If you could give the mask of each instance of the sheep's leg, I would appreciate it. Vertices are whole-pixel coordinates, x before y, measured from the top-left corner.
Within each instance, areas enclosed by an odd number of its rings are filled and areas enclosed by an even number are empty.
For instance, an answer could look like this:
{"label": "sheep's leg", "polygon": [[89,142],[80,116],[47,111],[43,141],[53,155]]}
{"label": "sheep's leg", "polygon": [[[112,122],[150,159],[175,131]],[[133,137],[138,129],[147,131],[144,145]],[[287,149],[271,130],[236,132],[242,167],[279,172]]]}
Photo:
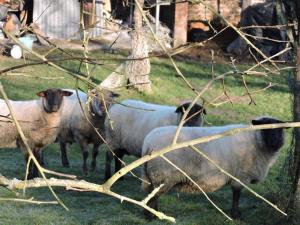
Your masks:
{"label": "sheep's leg", "polygon": [[232,191],[233,197],[232,201],[231,216],[235,219],[237,219],[241,217],[241,212],[239,210],[239,200],[241,192],[241,189],[236,187],[232,187]]}
{"label": "sheep's leg", "polygon": [[[167,180],[163,181],[165,182],[164,184],[156,194],[148,201],[147,205],[152,208],[158,211],[158,202],[159,198],[163,193],[167,193],[177,182],[167,179]],[[152,213],[145,209],[144,211],[144,215],[146,219],[151,220],[155,218],[155,214],[154,216]],[[147,187],[147,192],[150,193],[154,190],[154,187],[157,187],[161,185],[158,183],[153,185],[153,183],[150,178],[149,180],[147,181],[151,183],[149,190]]]}
{"label": "sheep's leg", "polygon": [[[37,177],[39,176],[37,167],[36,166],[32,159],[29,165],[29,171],[27,179],[28,177],[28,179],[32,179]],[[40,156],[41,158],[39,150],[35,149],[34,148],[33,153],[38,162],[40,163],[41,159]],[[25,156],[26,166],[27,164],[29,159],[29,155],[28,152]]]}
{"label": "sheep's leg", "polygon": [[[121,161],[123,157],[125,154],[124,152],[126,151],[122,149],[119,149],[115,151],[115,157],[114,155],[115,163],[115,173],[116,173],[120,170],[122,166],[122,162]],[[124,178],[124,176],[123,176],[119,178],[119,180],[123,180]]]}
{"label": "sheep's leg", "polygon": [[115,173],[119,171],[120,170],[122,166],[122,162],[121,161],[123,157],[125,154],[124,155],[124,151],[123,149],[119,149],[114,153],[116,154],[115,159]]}
{"label": "sheep's leg", "polygon": [[111,162],[113,158],[113,155],[111,151],[109,150],[106,151],[106,155],[105,170],[105,180],[108,180],[111,176]]}
{"label": "sheep's leg", "polygon": [[[150,200],[149,201],[147,205],[152,208],[156,210],[158,210],[158,200],[159,196],[155,196]],[[155,219],[155,215],[150,212],[149,211],[145,209],[144,211],[144,215],[147,220],[151,220]]]}
{"label": "sheep's leg", "polygon": [[46,163],[45,165],[44,156],[44,151],[41,151],[40,154],[40,162],[41,166],[45,167]]}
{"label": "sheep's leg", "polygon": [[98,153],[99,144],[94,144],[93,149],[92,156],[91,167],[91,171],[95,171],[96,167],[96,160]]}
{"label": "sheep's leg", "polygon": [[[32,162],[33,164],[32,159],[29,165],[29,169],[27,179],[33,179],[31,170],[32,166]],[[26,170],[29,159],[29,153],[25,153],[25,168]]]}
{"label": "sheep's leg", "polygon": [[69,161],[67,155],[67,143],[65,142],[60,142],[60,146],[61,154],[62,163],[63,167],[69,167]]}
{"label": "sheep's leg", "polygon": [[89,155],[88,150],[88,144],[86,140],[81,140],[79,143],[80,146],[82,151],[83,159],[83,163],[82,170],[84,175],[87,175],[88,173],[87,163],[88,153]]}
{"label": "sheep's leg", "polygon": [[61,154],[62,163],[63,167],[69,167],[69,163],[67,155],[67,143],[65,142],[60,142],[60,146]]}
{"label": "sheep's leg", "polygon": [[[162,192],[159,192],[149,200],[147,204],[148,206],[156,210],[158,210],[158,200],[161,193]],[[145,209],[144,211],[144,215],[147,220],[153,220],[155,217],[152,213]],[[151,191],[148,192],[151,193]]]}

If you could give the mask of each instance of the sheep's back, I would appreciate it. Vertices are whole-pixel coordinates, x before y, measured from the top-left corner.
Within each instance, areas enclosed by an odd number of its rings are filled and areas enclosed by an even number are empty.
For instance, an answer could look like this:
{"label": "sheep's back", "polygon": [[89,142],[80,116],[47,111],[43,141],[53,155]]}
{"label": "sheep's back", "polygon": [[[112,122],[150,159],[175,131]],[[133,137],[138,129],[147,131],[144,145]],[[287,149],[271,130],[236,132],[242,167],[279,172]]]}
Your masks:
{"label": "sheep's back", "polygon": [[175,125],[177,122],[177,116],[175,112],[176,108],[171,106],[163,106],[152,104],[145,103],[140,101],[130,100],[122,101],[122,105],[116,104],[111,107],[109,111],[110,118],[113,123],[113,130],[112,130],[108,121],[107,120],[105,125],[108,139],[111,139],[113,143],[112,144],[114,148],[125,148],[131,154],[140,157],[141,155],[141,150],[144,138],[151,130],[157,127],[168,125]]}

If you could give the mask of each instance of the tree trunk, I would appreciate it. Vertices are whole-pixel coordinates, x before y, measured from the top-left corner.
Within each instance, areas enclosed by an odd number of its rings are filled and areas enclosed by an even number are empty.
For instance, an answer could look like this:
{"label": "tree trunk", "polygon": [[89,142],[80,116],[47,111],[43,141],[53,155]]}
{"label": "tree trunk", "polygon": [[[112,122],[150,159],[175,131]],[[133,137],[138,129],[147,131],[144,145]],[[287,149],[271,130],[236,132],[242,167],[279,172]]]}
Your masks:
{"label": "tree trunk", "polygon": [[[135,23],[134,30],[132,33],[132,52],[128,59],[134,59],[127,61],[126,65],[125,74],[128,79],[128,84],[140,91],[151,92],[151,84],[149,79],[150,67],[150,62],[148,58],[148,46],[146,38],[143,33],[143,28],[142,24],[143,18],[138,6],[136,5],[134,11],[134,21]],[[136,0],[136,4],[140,5],[142,9],[144,4],[144,0]]]}
{"label": "tree trunk", "polygon": [[[127,85],[136,89],[142,92],[151,92],[151,83],[149,79],[149,75],[151,67],[150,62],[148,58],[148,43],[143,31],[142,21],[143,21],[142,13],[140,12],[139,7],[135,6],[134,13],[134,21],[135,23],[134,30],[132,33],[131,46],[132,52],[125,64],[120,65],[117,70],[107,77],[101,84],[102,87],[107,88],[114,88],[119,87],[123,85]],[[136,5],[138,2],[142,9],[144,4],[144,0],[136,0]]]}

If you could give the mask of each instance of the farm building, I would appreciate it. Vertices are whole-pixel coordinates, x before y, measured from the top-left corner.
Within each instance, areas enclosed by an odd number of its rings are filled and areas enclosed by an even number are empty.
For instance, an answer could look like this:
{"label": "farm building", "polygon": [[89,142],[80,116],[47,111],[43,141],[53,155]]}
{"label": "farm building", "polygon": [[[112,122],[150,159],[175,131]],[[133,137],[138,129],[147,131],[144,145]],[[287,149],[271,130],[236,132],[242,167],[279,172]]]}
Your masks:
{"label": "farm building", "polygon": [[8,0],[1,4],[1,20],[6,22],[6,12],[11,14],[18,19],[14,19],[14,25],[17,22],[26,25],[34,24],[34,27],[39,29],[39,33],[43,36],[50,38],[71,39],[77,39],[82,36],[81,29],[81,10],[83,10],[83,23],[85,29],[89,29],[90,37],[95,37],[102,34],[103,20],[103,2],[99,0],[91,1],[82,1],[74,0],[70,1],[58,0],[25,0],[24,3],[20,2],[14,2]]}
{"label": "farm building", "polygon": [[[179,1],[175,5],[174,1],[166,0],[149,0],[144,2],[151,14],[156,17],[156,25],[159,21],[164,24],[172,31],[171,33],[173,40],[173,46],[177,46],[186,43],[189,30],[193,27],[193,23],[197,22],[197,29],[199,29],[199,22],[205,22],[214,20],[216,17],[206,6],[201,3],[191,3]],[[239,24],[241,17],[241,11],[251,5],[263,2],[266,0],[230,0],[226,1],[222,0],[206,0],[205,3],[212,6],[220,14],[231,23],[235,25]],[[114,17],[121,20],[127,24],[132,24],[132,17],[131,15],[133,11],[132,1],[128,1],[126,5],[120,0],[111,0],[111,12]],[[200,29],[206,31],[210,28],[206,25],[202,24]],[[231,7],[227,7],[229,3]]]}
{"label": "farm building", "polygon": [[[94,37],[101,36],[109,26],[105,22],[104,14],[111,15],[113,19],[121,20],[122,26],[132,26],[133,22],[134,0],[124,2],[121,0],[93,0],[83,1],[74,0],[70,1],[58,0],[25,0],[25,5],[19,7],[20,20],[24,20],[27,25],[34,23],[45,37],[64,39],[78,39],[82,37],[80,18],[82,9],[84,13],[83,19],[85,28],[89,28],[90,37]],[[207,37],[205,32],[209,30],[207,22],[216,19],[215,14],[208,9],[209,8],[201,3],[176,2],[176,4],[168,0],[147,0],[144,4],[154,18],[152,22],[155,23],[156,33],[159,35],[158,31],[161,24],[166,25],[170,31],[170,34],[174,47],[179,46],[186,43],[193,28],[197,29],[195,33],[197,37],[195,41],[203,40],[197,36]],[[266,1],[264,0],[231,0],[227,1],[219,0],[206,0],[205,3],[215,8],[215,11],[222,15],[226,20],[235,25],[238,25],[241,19],[241,11],[251,5]],[[227,7],[230,2],[231,7]]]}
{"label": "farm building", "polygon": [[33,22],[38,24],[40,29],[45,35],[46,37],[67,39],[80,37],[80,15],[81,7],[83,7],[84,11],[91,13],[92,14],[85,14],[84,18],[84,22],[85,26],[96,26],[93,28],[91,28],[90,33],[91,37],[93,37],[101,35],[102,20],[103,8],[103,4],[100,0],[95,1],[95,12],[96,16],[93,16],[93,2],[88,2],[81,4],[81,2],[77,0],[70,1],[60,0],[42,0],[28,0],[32,2],[33,6]]}

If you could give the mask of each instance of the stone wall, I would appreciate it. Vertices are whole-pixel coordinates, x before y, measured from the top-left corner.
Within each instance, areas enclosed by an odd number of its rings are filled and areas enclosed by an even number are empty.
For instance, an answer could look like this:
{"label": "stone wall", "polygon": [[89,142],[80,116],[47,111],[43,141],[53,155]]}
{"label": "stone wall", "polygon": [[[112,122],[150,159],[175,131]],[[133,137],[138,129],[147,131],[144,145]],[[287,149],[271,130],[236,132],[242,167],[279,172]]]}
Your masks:
{"label": "stone wall", "polygon": [[[240,20],[241,8],[240,0],[207,0],[204,2],[206,2],[211,5],[226,19],[235,25],[237,25]],[[214,14],[210,11],[202,4],[190,4],[189,7],[189,21],[194,20],[198,21],[199,20],[203,20],[208,19],[206,20],[211,20],[214,18]]]}
{"label": "stone wall", "polygon": [[[240,16],[242,8],[244,9],[251,5],[259,3],[265,2],[265,0],[205,0],[205,2],[206,2],[212,6],[226,19],[230,22],[236,25],[238,24],[240,20]],[[189,21],[196,21],[208,19],[206,20],[212,20],[214,17],[213,13],[204,6],[204,5],[200,3],[198,4],[190,4],[189,7]]]}

